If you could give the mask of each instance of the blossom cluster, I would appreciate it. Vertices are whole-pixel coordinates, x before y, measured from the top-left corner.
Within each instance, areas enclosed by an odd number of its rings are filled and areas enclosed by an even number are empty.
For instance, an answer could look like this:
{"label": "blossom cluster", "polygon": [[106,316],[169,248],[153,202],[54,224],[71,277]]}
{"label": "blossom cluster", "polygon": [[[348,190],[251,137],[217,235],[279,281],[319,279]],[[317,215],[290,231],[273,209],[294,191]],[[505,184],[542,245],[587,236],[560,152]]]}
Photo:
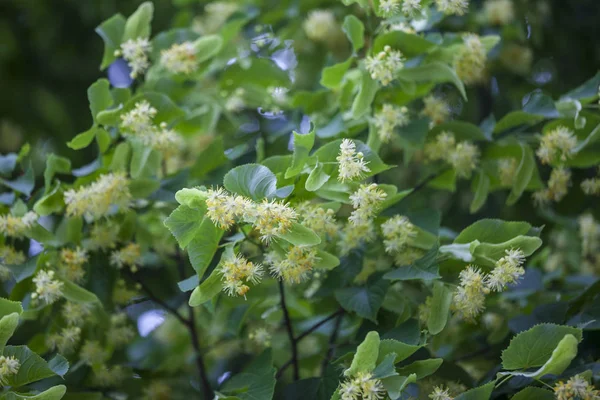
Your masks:
{"label": "blossom cluster", "polygon": [[422,111],[422,114],[428,117],[431,121],[431,127],[445,122],[449,119],[451,114],[451,110],[449,104],[442,98],[438,96],[433,95],[429,95],[423,99],[424,107]]}
{"label": "blossom cluster", "polygon": [[129,179],[122,173],[110,173],[101,176],[92,184],[75,189],[70,189],[64,193],[64,197],[66,205],[66,211],[68,216],[85,216],[93,219],[97,219],[109,215],[113,209],[112,207],[121,208],[128,208],[131,199],[131,195],[129,189]]}
{"label": "blossom cluster", "polygon": [[27,233],[34,225],[38,219],[38,215],[34,211],[30,211],[21,216],[16,216],[8,214],[4,215],[0,215],[0,231],[5,237],[20,238],[24,237]]}
{"label": "blossom cluster", "polygon": [[489,274],[485,274],[477,266],[470,265],[459,274],[460,284],[455,292],[453,306],[458,315],[467,320],[473,321],[485,308],[485,303],[486,295],[493,291],[500,292],[506,289],[507,285],[516,283],[525,273],[523,266],[525,259],[523,251],[519,249],[511,249],[505,251],[505,256],[501,258],[495,263],[495,267]]}
{"label": "blossom cluster", "polygon": [[405,58],[401,52],[397,50],[393,50],[389,45],[386,45],[383,50],[373,56],[368,56],[365,60],[365,66],[372,79],[377,80],[383,85],[385,86],[392,82],[395,78],[395,73],[404,67]]}
{"label": "blossom cluster", "polygon": [[343,182],[360,178],[362,178],[363,174],[371,171],[367,165],[369,162],[364,160],[364,153],[356,151],[356,144],[351,139],[343,139],[340,145],[339,154],[336,159],[339,163],[338,168],[339,173],[338,175],[338,179]]}
{"label": "blossom cluster", "polygon": [[269,269],[272,275],[288,283],[300,283],[306,279],[318,260],[316,249],[308,247],[292,246],[287,251],[284,258],[274,251],[269,252],[264,261],[269,265]]}
{"label": "blossom cluster", "polygon": [[469,0],[435,0],[435,3],[438,10],[446,14],[464,15],[467,11],[469,6]]}
{"label": "blossom cluster", "polygon": [[511,22],[515,19],[515,15],[514,6],[512,0],[487,0],[484,4],[483,12],[485,20],[494,25],[503,25],[507,24]]}
{"label": "blossom cluster", "polygon": [[561,168],[554,168],[551,172],[550,177],[547,183],[547,187],[537,191],[533,194],[533,198],[536,203],[540,205],[543,205],[553,201],[557,202],[561,200],[567,195],[571,180],[571,173],[568,169],[560,167]]}
{"label": "blossom cluster", "polygon": [[566,161],[575,153],[575,149],[577,145],[577,139],[572,130],[563,126],[558,126],[558,127],[545,133],[540,140],[540,146],[536,152],[539,159],[545,164],[554,164],[558,162],[564,163]]}
{"label": "blossom cluster", "polygon": [[83,281],[85,274],[83,266],[88,260],[87,251],[78,247],[74,249],[65,248],[61,250],[60,257],[59,272],[61,276],[74,282],[79,283]]}
{"label": "blossom cluster", "polygon": [[586,179],[581,182],[581,187],[583,192],[588,195],[600,195],[600,169],[599,167],[598,172],[599,176],[592,178]]}
{"label": "blossom cluster", "polygon": [[333,209],[325,208],[317,204],[306,201],[295,206],[299,216],[299,221],[304,226],[312,230],[321,236],[327,236],[331,237],[335,236],[338,230],[338,225],[335,219],[335,213]]}
{"label": "blossom cluster", "polygon": [[122,56],[127,62],[131,70],[129,75],[134,79],[144,74],[149,67],[150,63],[148,56],[152,49],[152,45],[148,38],[141,38],[130,39],[123,43],[121,45],[119,50],[115,51],[115,56]]}
{"label": "blossom cluster", "polygon": [[372,373],[361,372],[348,379],[341,384],[339,391],[341,400],[378,400],[383,398],[385,394],[385,389],[381,381],[373,377]]}
{"label": "blossom cluster", "polygon": [[600,391],[594,388],[586,379],[579,375],[575,375],[565,382],[559,381],[554,388],[554,393],[557,400],[589,399],[590,400],[598,399],[600,396]]}
{"label": "blossom cluster", "polygon": [[480,154],[479,149],[475,145],[468,141],[463,141],[457,143],[453,133],[444,131],[439,134],[434,140],[426,145],[424,151],[428,159],[434,161],[439,160],[443,160],[451,165],[459,177],[469,178],[479,162],[479,158]]}
{"label": "blossom cluster", "polygon": [[190,74],[194,72],[198,69],[196,50],[194,43],[189,41],[181,43],[176,43],[169,48],[161,51],[161,56],[160,63],[166,70],[174,74]]}
{"label": "blossom cluster", "polygon": [[39,299],[47,304],[51,304],[61,298],[63,293],[62,291],[64,283],[54,278],[56,273],[52,271],[41,270],[33,277],[33,282],[36,286],[35,292],[32,295],[32,299],[36,300]]}
{"label": "blossom cluster", "polygon": [[22,264],[26,261],[26,257],[24,253],[20,251],[9,245],[0,245],[0,281],[5,281],[9,279],[12,273],[8,266],[11,265],[18,265]]}
{"label": "blossom cluster", "polygon": [[417,234],[416,228],[406,216],[396,215],[385,222],[381,224],[381,229],[384,240],[385,252],[393,256],[397,265],[407,265],[422,257],[425,253],[421,250],[411,246],[411,241]]}
{"label": "blossom cluster", "polygon": [[118,250],[112,252],[110,258],[111,265],[115,266],[120,269],[127,267],[133,272],[137,272],[138,268],[141,263],[141,249],[138,243],[129,243],[124,247]]}
{"label": "blossom cluster", "polygon": [[480,82],[484,79],[484,71],[487,58],[486,51],[478,35],[474,34],[468,34],[463,37],[464,44],[458,52],[454,60],[454,67],[459,78],[467,85],[474,84]]}
{"label": "blossom cluster", "polygon": [[248,285],[249,283],[258,284],[262,278],[263,274],[263,268],[261,264],[256,264],[249,261],[239,254],[236,254],[231,257],[227,257],[222,260],[218,267],[218,272],[222,275],[223,285],[223,289],[229,296],[245,296],[250,288]]}
{"label": "blossom cluster", "polygon": [[21,365],[18,359],[13,356],[0,356],[0,384],[7,385],[9,378],[17,374],[19,370]]}
{"label": "blossom cluster", "polygon": [[337,30],[337,25],[334,14],[328,10],[312,10],[309,14],[306,20],[304,21],[303,26],[304,31],[308,38],[314,41],[321,42],[326,42],[330,40]]}
{"label": "blossom cluster", "polygon": [[408,114],[408,108],[404,106],[399,107],[389,104],[384,104],[380,110],[376,112],[373,118],[373,124],[377,130],[377,133],[381,140],[381,141],[385,143],[390,141],[393,135],[395,128],[405,126],[411,121]]}
{"label": "blossom cluster", "polygon": [[400,10],[407,16],[411,16],[421,9],[421,0],[381,0],[379,3],[379,12],[385,17],[390,17],[394,16],[398,14]]}

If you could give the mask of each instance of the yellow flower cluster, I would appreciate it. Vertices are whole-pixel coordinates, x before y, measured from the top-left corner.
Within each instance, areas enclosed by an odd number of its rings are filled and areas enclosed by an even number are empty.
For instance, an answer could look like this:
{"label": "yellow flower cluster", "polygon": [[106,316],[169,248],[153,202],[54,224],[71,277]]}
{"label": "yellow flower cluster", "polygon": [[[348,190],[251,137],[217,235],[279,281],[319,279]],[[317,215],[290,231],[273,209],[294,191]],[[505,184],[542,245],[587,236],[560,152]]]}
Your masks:
{"label": "yellow flower cluster", "polygon": [[300,204],[296,207],[302,225],[312,230],[316,233],[321,236],[327,235],[333,237],[337,232],[338,228],[338,224],[336,223],[334,210],[322,207],[309,201],[307,201]]}
{"label": "yellow flower cluster", "polygon": [[584,260],[582,265],[583,269],[593,273],[595,272],[594,270],[600,267],[600,226],[594,218],[592,214],[584,214],[578,218],[579,232],[581,240],[581,254]]}
{"label": "yellow flower cluster", "polygon": [[68,216],[85,216],[94,220],[107,215],[113,210],[112,207],[121,208],[128,208],[131,198],[128,185],[129,181],[125,175],[121,173],[111,173],[109,174],[101,175],[95,182],[87,186],[69,190],[64,193],[64,197],[66,205],[66,211]]}
{"label": "yellow flower cluster", "polygon": [[559,126],[543,135],[540,142],[540,146],[536,152],[539,159],[545,164],[553,164],[559,161],[564,162],[574,154],[577,143],[577,139],[572,130],[563,126]]}
{"label": "yellow flower cluster", "polygon": [[21,238],[25,236],[29,230],[33,227],[37,220],[38,216],[35,212],[29,211],[22,216],[18,217],[11,215],[0,215],[0,232],[6,237]]}
{"label": "yellow flower cluster", "polygon": [[351,139],[343,139],[340,145],[339,153],[336,159],[339,163],[338,168],[339,174],[337,179],[343,182],[362,177],[364,172],[371,172],[367,164],[369,162],[364,160],[364,156],[362,152],[356,152],[356,144]]}
{"label": "yellow flower cluster", "polygon": [[473,171],[478,165],[480,153],[478,147],[468,141],[464,141],[457,143],[453,133],[444,131],[439,134],[434,140],[426,145],[424,150],[427,159],[434,161],[437,160],[443,160],[450,164],[454,169],[459,177],[470,178]]}
{"label": "yellow flower cluster", "polygon": [[436,386],[433,391],[434,392],[430,393],[428,397],[432,400],[453,400],[453,398],[449,393],[449,388],[445,388],[441,386]]}
{"label": "yellow flower cluster", "polygon": [[19,361],[13,356],[0,356],[0,384],[4,385],[8,385],[8,378],[17,374],[21,365]]}
{"label": "yellow flower cluster", "polygon": [[464,15],[468,10],[469,4],[469,0],[435,0],[435,3],[438,10],[446,14]]}
{"label": "yellow flower cluster", "polygon": [[126,373],[125,369],[121,365],[117,365],[110,367],[105,365],[101,365],[93,369],[94,376],[93,380],[95,384],[101,387],[108,387],[117,385],[121,382],[126,378]]}
{"label": "yellow flower cluster", "polygon": [[342,383],[339,390],[341,400],[376,400],[383,399],[385,395],[385,390],[382,382],[378,379],[374,378],[372,374],[367,372],[361,372],[356,374],[356,376],[349,379]]}
{"label": "yellow flower cluster", "polygon": [[115,304],[122,305],[129,303],[132,298],[138,296],[141,288],[140,283],[136,284],[134,290],[127,287],[125,280],[119,278],[113,292],[112,298]]}
{"label": "yellow flower cluster", "polygon": [[485,308],[485,301],[486,295],[493,291],[500,292],[506,289],[507,285],[515,283],[524,275],[525,271],[522,266],[525,260],[524,253],[519,249],[511,249],[505,251],[505,256],[501,258],[496,262],[493,270],[488,274],[483,273],[477,266],[470,265],[459,274],[460,284],[454,295],[453,307],[457,314],[466,320],[473,321]]}
{"label": "yellow flower cluster", "polygon": [[111,319],[110,326],[106,335],[108,341],[115,347],[119,348],[129,343],[135,336],[135,332],[133,328],[128,324],[128,318],[126,313],[122,312],[115,314],[111,315]]}
{"label": "yellow flower cluster", "polygon": [[235,2],[227,1],[214,1],[205,5],[204,10],[204,14],[195,18],[192,29],[199,34],[205,35],[216,32],[227,20],[231,15],[239,9],[239,5]]}
{"label": "yellow flower cluster", "polygon": [[365,66],[372,79],[380,81],[382,85],[386,86],[394,80],[396,72],[404,67],[404,56],[399,50],[393,50],[388,44],[382,51],[373,56],[368,56],[365,60]]}
{"label": "yellow flower cluster", "polygon": [[64,284],[54,278],[55,274],[54,271],[48,271],[42,270],[37,273],[33,279],[33,283],[36,285],[36,289],[31,298],[35,300],[39,299],[47,304],[51,304],[58,300],[62,295],[62,289]]}
{"label": "yellow flower cluster", "polygon": [[23,264],[26,260],[25,254],[22,252],[17,250],[13,247],[8,245],[0,245],[0,281],[5,281],[9,279],[12,273],[8,266],[9,265],[18,265]]}
{"label": "yellow flower cluster", "polygon": [[328,10],[312,10],[306,19],[303,23],[303,29],[308,38],[314,41],[323,42],[329,41],[335,33],[337,29],[337,25],[334,14]]}
{"label": "yellow flower cluster", "polygon": [[360,244],[369,242],[375,239],[376,235],[374,225],[372,221],[368,221],[367,223],[358,225],[351,223],[345,225],[340,235],[340,239],[338,243],[341,255],[346,255],[353,249],[357,248]]}
{"label": "yellow flower cluster", "polygon": [[407,16],[413,16],[418,13],[417,12],[421,10],[421,0],[404,0],[402,6],[402,12]]}
{"label": "yellow flower cluster", "polygon": [[498,169],[500,181],[502,185],[507,186],[512,186],[515,178],[518,166],[518,161],[514,158],[506,158],[498,160]]}
{"label": "yellow flower cluster", "polygon": [[222,275],[222,279],[224,283],[223,290],[230,296],[245,296],[250,288],[247,283],[258,284],[262,278],[263,274],[263,269],[262,265],[252,263],[239,254],[236,254],[232,257],[228,257],[221,261],[218,267],[218,272]]}
{"label": "yellow flower cluster", "polygon": [[91,227],[88,248],[91,250],[109,249],[114,248],[118,240],[119,226],[111,221],[109,220],[102,220],[94,223]]}
{"label": "yellow flower cluster", "polygon": [[514,20],[515,16],[514,8],[512,0],[487,0],[484,4],[483,12],[485,18],[490,24],[497,25],[503,25],[511,23]]}
{"label": "yellow flower cluster", "polygon": [[387,194],[379,188],[377,184],[373,183],[369,184],[361,184],[359,187],[349,198],[354,208],[354,210],[348,219],[348,221],[355,225],[362,225],[368,223],[375,215],[378,211],[381,203],[386,199]]}
{"label": "yellow flower cluster", "polygon": [[46,339],[46,344],[51,351],[56,349],[62,354],[68,354],[74,351],[81,339],[81,328],[76,326],[70,326],[63,329],[59,332],[49,335]]}
{"label": "yellow flower cluster", "polygon": [[139,245],[135,243],[130,243],[119,250],[111,252],[110,263],[120,269],[125,267],[129,267],[132,272],[137,272],[138,268],[141,263],[141,249]]}
{"label": "yellow flower cluster", "polygon": [[[586,195],[600,195],[600,176],[597,176],[599,177],[582,180],[581,187],[583,191]],[[600,168],[598,168],[598,174],[600,175]]]}
{"label": "yellow flower cluster", "polygon": [[154,125],[153,120],[158,111],[145,100],[136,103],[133,109],[121,115],[121,122],[120,126],[122,134],[126,137],[134,138],[164,154],[167,158],[175,156],[182,150],[184,143],[180,135],[176,132],[167,128],[167,124],[163,121],[158,127]]}
{"label": "yellow flower cluster", "polygon": [[462,81],[468,85],[481,82],[484,78],[484,71],[487,58],[486,51],[478,35],[474,34],[468,34],[463,37],[464,45],[458,52],[454,61],[454,66],[457,74]]}
{"label": "yellow flower cluster", "polygon": [[76,303],[68,301],[62,306],[61,313],[68,325],[79,326],[84,323],[85,319],[90,316],[92,311],[90,307],[85,303]]}
{"label": "yellow flower cluster", "polygon": [[141,75],[143,75],[150,65],[148,54],[152,49],[152,45],[148,38],[138,38],[136,39],[130,39],[120,45],[120,50],[115,51],[115,56],[122,56],[127,61],[130,68],[131,69],[130,76],[134,79]]}
{"label": "yellow flower cluster", "polygon": [[373,116],[373,123],[377,131],[379,137],[382,142],[386,143],[390,141],[393,135],[395,128],[405,126],[410,122],[410,120],[407,107],[399,107],[389,104],[384,104],[380,110]]}
{"label": "yellow flower cluster", "polygon": [[397,215],[384,222],[386,223],[381,224],[381,228],[384,239],[385,251],[390,254],[394,255],[404,250],[408,245],[408,241],[416,235],[416,230],[414,226],[406,216]]}
{"label": "yellow flower cluster", "polygon": [[103,348],[99,341],[92,340],[86,340],[82,346],[79,353],[79,357],[82,362],[90,366],[101,365],[105,362],[108,356],[107,352]]}
{"label": "yellow flower cluster", "polygon": [[66,248],[61,250],[60,257],[59,272],[63,277],[80,284],[84,279],[85,273],[83,266],[88,260],[87,253],[84,249],[78,247],[74,249],[70,249]]}
{"label": "yellow flower cluster", "polygon": [[266,328],[262,327],[254,330],[249,334],[248,338],[258,345],[262,347],[270,347],[271,345],[272,335]]}
{"label": "yellow flower cluster", "polygon": [[270,252],[264,261],[269,265],[270,271],[272,275],[288,283],[300,283],[306,279],[318,259],[315,248],[293,246],[288,249],[284,260],[274,252]]}
{"label": "yellow flower cluster", "polygon": [[217,226],[223,229],[227,229],[237,221],[241,221],[253,224],[260,234],[263,241],[267,243],[274,237],[288,232],[297,217],[296,211],[292,208],[283,202],[264,200],[260,203],[256,203],[242,196],[236,195],[231,195],[221,188],[214,190],[211,189],[207,191],[206,205],[207,205],[207,215],[213,222]]}
{"label": "yellow flower cluster", "polygon": [[395,15],[399,12],[400,8],[400,0],[380,0],[379,5],[379,12],[385,17],[390,17]]}
{"label": "yellow flower cluster", "polygon": [[431,127],[442,123],[448,120],[450,116],[451,112],[450,106],[445,100],[438,96],[433,95],[429,95],[423,99],[424,105],[423,109],[422,114],[428,117],[431,121]]}
{"label": "yellow flower cluster", "polygon": [[578,375],[575,375],[566,382],[560,381],[554,386],[554,392],[557,400],[572,400],[576,399],[585,400],[595,400],[600,398],[600,391],[596,390],[586,379]]}
{"label": "yellow flower cluster", "polygon": [[162,50],[160,63],[166,70],[174,74],[189,74],[194,72],[197,70],[198,66],[195,47],[193,42],[187,41],[179,44],[174,44],[168,49]]}
{"label": "yellow flower cluster", "polygon": [[538,191],[533,194],[533,198],[536,203],[540,205],[546,204],[552,201],[558,202],[564,198],[568,192],[568,188],[570,184],[571,176],[570,170],[563,168],[556,168],[551,171],[551,174],[548,183],[548,187]]}

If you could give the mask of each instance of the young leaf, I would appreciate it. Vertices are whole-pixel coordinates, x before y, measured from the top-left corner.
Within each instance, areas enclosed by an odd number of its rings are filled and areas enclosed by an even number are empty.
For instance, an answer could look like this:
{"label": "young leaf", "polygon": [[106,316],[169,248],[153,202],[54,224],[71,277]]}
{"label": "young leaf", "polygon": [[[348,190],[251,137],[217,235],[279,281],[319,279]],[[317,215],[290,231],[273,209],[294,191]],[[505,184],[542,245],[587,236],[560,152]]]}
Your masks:
{"label": "young leaf", "polygon": [[325,87],[331,89],[337,89],[342,82],[345,74],[353,63],[354,59],[353,57],[349,57],[346,61],[327,67],[323,69],[320,84]]}
{"label": "young leaf", "polygon": [[416,361],[408,365],[398,369],[398,374],[404,376],[415,374],[417,377],[417,379],[421,379],[431,375],[435,373],[443,363],[443,359],[439,358],[435,359],[431,359],[423,360]]}
{"label": "young leaf", "polygon": [[318,162],[317,163],[314,168],[310,173],[305,183],[305,189],[309,191],[317,191],[329,180],[330,176],[324,172],[323,164]]}
{"label": "young leaf", "polygon": [[533,152],[530,147],[524,144],[520,143],[522,154],[516,172],[514,179],[514,183],[509,196],[507,199],[507,205],[513,205],[519,199],[533,177],[534,169],[536,165]]}
{"label": "young leaf", "polygon": [[210,300],[221,292],[223,286],[221,282],[221,278],[217,270],[213,270],[209,277],[200,284],[192,293],[189,300],[189,305],[192,307],[197,307]]}
{"label": "young leaf", "polygon": [[461,394],[454,399],[456,400],[489,400],[494,389],[495,381],[492,381],[484,385],[467,391]]}
{"label": "young leaf", "polygon": [[454,243],[461,244],[465,244],[477,240],[488,243],[501,243],[509,240],[519,235],[524,235],[528,233],[532,226],[525,222],[517,222],[505,221],[497,219],[483,219],[474,223],[466,228],[455,238]]}
{"label": "young leaf", "polygon": [[274,174],[265,166],[257,164],[245,164],[232,169],[224,176],[223,183],[225,188],[231,192],[245,196],[257,201],[267,198],[275,197],[277,189],[277,180]]}
{"label": "young leaf", "polygon": [[321,243],[321,239],[315,232],[310,229],[305,227],[299,223],[293,222],[291,228],[287,232],[275,235],[278,237],[285,240],[290,243],[296,246],[312,246],[317,245]]}
{"label": "young leaf", "polygon": [[42,379],[57,375],[49,366],[47,362],[38,355],[33,352],[26,346],[6,346],[2,354],[6,357],[15,357],[21,365],[16,375],[9,375],[6,379],[8,385],[17,388]]}
{"label": "young leaf", "polygon": [[301,173],[309,156],[309,154],[314,144],[315,138],[315,134],[314,129],[307,134],[301,134],[294,131],[293,133],[294,141],[294,149],[292,161],[292,165],[287,170],[285,174],[285,179],[291,178]]}
{"label": "young leaf", "polygon": [[470,206],[470,212],[475,213],[484,205],[489,193],[490,179],[484,171],[480,170],[473,181],[473,185],[475,188],[474,192],[474,196]]}
{"label": "young leaf", "polygon": [[359,91],[353,102],[351,110],[352,117],[356,119],[360,118],[369,112],[372,103],[379,88],[379,84],[374,80],[371,77],[365,70],[362,73],[361,83]]}
{"label": "young leaf", "polygon": [[369,319],[372,321],[377,321],[377,314],[382,305],[390,282],[373,276],[364,286],[346,288],[335,291],[335,297],[342,307],[349,312],[354,312],[360,317]]}
{"label": "young leaf", "polygon": [[[38,394],[32,395],[28,395],[20,394],[13,392],[9,392],[1,396],[0,400],[58,400],[62,399],[65,394],[67,390],[66,386],[62,385],[58,385],[44,391]],[[80,400],[80,398],[77,399]]]}
{"label": "young leaf", "polygon": [[216,35],[208,35],[200,38],[196,40],[193,44],[196,54],[196,61],[200,63],[210,59],[220,52],[223,44],[223,40],[220,36]]}
{"label": "young leaf", "polygon": [[154,7],[152,2],[143,2],[138,8],[127,20],[124,29],[122,40],[122,42],[126,42],[128,40],[134,40],[138,38],[149,38],[151,33],[151,20],[152,22]]}
{"label": "young leaf", "polygon": [[510,400],[529,400],[533,399],[540,400],[555,400],[556,398],[553,392],[549,390],[537,387],[528,387],[515,394]]}
{"label": "young leaf", "polygon": [[407,344],[393,339],[385,339],[380,341],[379,350],[378,362],[380,362],[389,354],[393,353],[395,356],[394,363],[398,363],[408,358],[423,346]]}
{"label": "young leaf", "polygon": [[104,42],[104,53],[101,64],[100,69],[103,70],[111,64],[116,59],[115,52],[119,49],[125,28],[126,20],[121,14],[117,14],[105,21],[95,29],[96,33],[101,37]]}
{"label": "young leaf", "polygon": [[405,68],[396,73],[399,79],[410,82],[434,82],[439,83],[450,82],[458,89],[464,99],[467,99],[465,88],[463,83],[457,75],[454,69],[451,68],[445,64],[438,62],[431,63],[412,68]]}
{"label": "young leaf", "polygon": [[0,353],[4,349],[5,345],[13,334],[17,327],[19,322],[19,317],[20,313],[14,312],[10,314],[4,316],[0,320]]}
{"label": "young leaf", "polygon": [[441,282],[435,282],[434,285],[430,313],[427,323],[427,328],[431,334],[435,335],[441,332],[444,328],[447,322],[449,312],[452,299],[452,291],[445,285]]}
{"label": "young leaf", "polygon": [[394,376],[382,379],[382,382],[391,400],[395,400],[399,399],[402,394],[402,392],[408,384],[416,382],[417,379],[416,374],[412,374],[408,376]]}
{"label": "young leaf", "polygon": [[376,367],[379,353],[380,339],[379,334],[375,331],[371,331],[366,336],[362,343],[357,348],[357,350],[353,358],[350,368],[343,372],[345,376],[354,376],[361,372],[371,372]]}
{"label": "young leaf", "polygon": [[361,49],[364,45],[364,25],[355,15],[349,15],[345,17],[342,27],[343,32],[345,33],[352,45],[353,49],[355,53]]}

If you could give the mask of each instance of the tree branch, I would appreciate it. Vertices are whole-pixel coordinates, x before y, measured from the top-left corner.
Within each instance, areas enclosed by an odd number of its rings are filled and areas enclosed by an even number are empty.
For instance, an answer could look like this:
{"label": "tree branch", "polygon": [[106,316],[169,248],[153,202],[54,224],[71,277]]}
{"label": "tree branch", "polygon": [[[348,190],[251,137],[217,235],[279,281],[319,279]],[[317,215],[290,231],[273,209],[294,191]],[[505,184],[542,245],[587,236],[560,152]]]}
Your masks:
{"label": "tree branch", "polygon": [[322,362],[321,375],[324,375],[328,364],[332,358],[335,352],[337,336],[338,336],[344,314],[344,310],[340,308],[337,318],[335,322],[334,328],[329,339],[328,346],[328,350],[326,355]]}
{"label": "tree branch", "polygon": [[285,297],[284,285],[282,280],[279,280],[280,302],[284,316],[284,321],[287,331],[290,342],[292,357],[289,364],[293,365],[294,370],[293,375],[295,381],[299,380],[299,370],[297,348],[297,341],[294,336],[292,324],[286,304]]}

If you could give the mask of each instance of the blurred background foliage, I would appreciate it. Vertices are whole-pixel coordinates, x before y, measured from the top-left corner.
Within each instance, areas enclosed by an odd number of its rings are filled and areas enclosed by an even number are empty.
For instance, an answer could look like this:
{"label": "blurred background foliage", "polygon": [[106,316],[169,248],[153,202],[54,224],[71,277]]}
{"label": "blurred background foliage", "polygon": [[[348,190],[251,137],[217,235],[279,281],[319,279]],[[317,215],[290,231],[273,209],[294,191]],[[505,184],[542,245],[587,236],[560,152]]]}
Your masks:
{"label": "blurred background foliage", "polygon": [[[71,151],[63,144],[78,133],[86,130],[90,124],[86,88],[104,74],[98,69],[104,44],[94,30],[99,23],[118,12],[128,16],[143,0],[1,0],[0,5],[0,141],[0,153],[14,151],[27,141],[44,152],[50,151],[70,157],[76,166],[88,160],[89,153]],[[600,47],[597,42],[600,32],[600,6],[597,0],[515,0],[520,23],[500,28],[504,43],[526,46],[533,51],[531,69],[525,74],[510,73],[511,47],[498,57],[502,65],[491,69],[488,83],[471,91],[468,109],[462,111],[478,123],[492,111],[497,119],[510,110],[520,108],[522,96],[539,87],[555,97],[593,76],[600,65]],[[157,0],[153,31],[158,32],[172,27],[185,26],[201,13],[207,1],[193,0]],[[315,6],[311,0],[254,0],[254,4],[263,22],[277,28],[283,19],[303,14]],[[443,29],[461,31],[477,29],[477,13],[472,13],[472,20],[449,19]],[[317,49],[310,49],[313,53],[298,54],[299,62],[305,68],[312,57],[319,57]],[[289,15],[272,15],[268,10],[287,10]],[[472,9],[481,8],[481,1],[472,1]],[[490,34],[495,28],[488,28],[483,33]],[[300,79],[297,85],[308,85]],[[331,0],[332,6],[340,0]]]}

